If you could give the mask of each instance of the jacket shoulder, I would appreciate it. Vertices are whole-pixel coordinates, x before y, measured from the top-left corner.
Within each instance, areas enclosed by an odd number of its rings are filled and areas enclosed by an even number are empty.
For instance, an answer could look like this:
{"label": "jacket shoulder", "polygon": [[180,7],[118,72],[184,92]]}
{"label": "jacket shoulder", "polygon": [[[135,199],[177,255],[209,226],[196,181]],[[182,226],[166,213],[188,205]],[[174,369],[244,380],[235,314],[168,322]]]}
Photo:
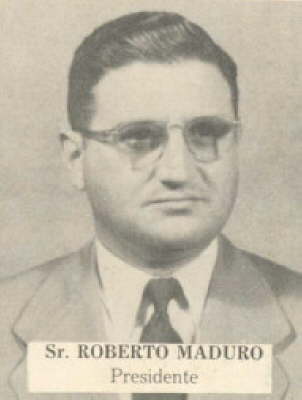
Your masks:
{"label": "jacket shoulder", "polygon": [[249,258],[250,262],[257,268],[264,277],[266,281],[277,296],[296,296],[302,298],[302,273],[294,270],[265,258],[249,252],[243,251],[245,257]]}
{"label": "jacket shoulder", "polygon": [[52,260],[19,273],[15,275],[0,279],[0,316],[1,326],[6,320],[6,325],[10,325],[30,300],[38,289],[52,272],[57,269],[69,267],[67,265],[74,265],[75,261],[79,258],[79,252],[75,252]]}

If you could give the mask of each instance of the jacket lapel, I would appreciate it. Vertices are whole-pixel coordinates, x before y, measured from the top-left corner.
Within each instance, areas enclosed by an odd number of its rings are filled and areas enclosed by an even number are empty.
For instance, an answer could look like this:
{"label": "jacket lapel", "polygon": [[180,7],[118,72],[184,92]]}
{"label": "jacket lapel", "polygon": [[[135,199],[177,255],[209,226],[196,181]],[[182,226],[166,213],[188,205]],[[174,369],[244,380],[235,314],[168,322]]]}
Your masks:
{"label": "jacket lapel", "polygon": [[[64,260],[59,265],[55,265],[19,318],[14,327],[14,333],[23,350],[22,358],[11,374],[10,381],[12,387],[21,400],[53,399],[53,395],[39,394],[28,394],[26,385],[26,344],[33,341],[66,342],[70,341],[105,342],[106,337],[103,319],[105,309],[101,295],[99,278],[97,272],[96,265],[95,250],[93,245],[89,245],[80,252]],[[99,395],[87,394],[57,394],[56,400],[94,399],[99,398]],[[101,399],[115,399],[112,395],[103,395]]]}
{"label": "jacket lapel", "polygon": [[[270,288],[259,271],[255,267],[248,256],[243,252],[233,247],[228,240],[222,237],[220,242],[218,258],[205,305],[200,330],[199,343],[254,344],[273,344],[273,374],[272,378],[273,386],[271,395],[257,395],[257,399],[284,400],[289,387],[289,381],[278,356],[286,352],[294,337],[293,330]],[[220,399],[227,400],[232,399],[241,400],[254,399],[254,395],[237,395],[204,395],[202,399]]]}

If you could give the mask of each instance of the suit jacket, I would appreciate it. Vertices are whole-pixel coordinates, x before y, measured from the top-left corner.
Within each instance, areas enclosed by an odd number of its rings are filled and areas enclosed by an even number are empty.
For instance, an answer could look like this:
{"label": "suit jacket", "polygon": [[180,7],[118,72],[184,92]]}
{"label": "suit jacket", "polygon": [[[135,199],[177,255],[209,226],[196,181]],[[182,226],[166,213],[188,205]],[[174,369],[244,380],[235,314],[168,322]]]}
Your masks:
{"label": "suit jacket", "polygon": [[[273,344],[273,394],[254,395],[248,394],[225,395],[217,394],[189,395],[188,399],[213,400],[300,400],[302,396],[302,275],[259,257],[236,248],[225,238],[220,237],[219,254],[210,285],[200,329],[200,343],[246,343]],[[82,341],[101,342],[110,341],[105,332],[103,320],[104,307],[100,294],[94,246],[90,245],[77,252],[4,280],[0,287],[0,400],[76,400],[117,399],[115,394],[29,394],[26,387],[26,344],[31,341]]]}

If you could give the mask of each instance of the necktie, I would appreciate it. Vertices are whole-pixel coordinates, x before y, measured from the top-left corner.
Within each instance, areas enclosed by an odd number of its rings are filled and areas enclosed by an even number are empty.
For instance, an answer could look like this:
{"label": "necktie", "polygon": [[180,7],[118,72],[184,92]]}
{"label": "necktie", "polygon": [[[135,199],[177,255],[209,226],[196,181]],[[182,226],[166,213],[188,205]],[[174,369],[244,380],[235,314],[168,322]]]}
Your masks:
{"label": "necktie", "polygon": [[[149,321],[144,327],[141,335],[140,342],[147,343],[182,343],[182,339],[171,324],[168,313],[168,304],[173,298],[178,304],[180,308],[187,309],[188,307],[188,303],[184,295],[183,290],[178,281],[174,278],[169,278],[167,279],[151,279],[147,284],[144,290],[140,307],[137,316],[137,323],[141,325],[145,322],[147,308],[148,308],[151,303],[154,307],[154,312]],[[137,393],[132,395],[132,400],[184,400],[187,398],[186,394],[179,393],[167,394],[158,393],[146,394]]]}

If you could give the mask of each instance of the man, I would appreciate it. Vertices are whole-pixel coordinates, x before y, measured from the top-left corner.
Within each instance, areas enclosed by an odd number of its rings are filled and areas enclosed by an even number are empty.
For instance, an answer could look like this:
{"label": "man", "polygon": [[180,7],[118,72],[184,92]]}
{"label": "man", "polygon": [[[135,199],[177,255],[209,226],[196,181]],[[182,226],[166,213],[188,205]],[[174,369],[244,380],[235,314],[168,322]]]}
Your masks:
{"label": "man", "polygon": [[273,374],[273,392],[268,395],[204,395],[164,397],[133,395],[133,398],[262,399],[279,400],[299,397],[301,393],[301,339],[299,335],[302,324],[300,315],[302,279],[299,274],[236,248],[220,233],[231,213],[237,193],[238,173],[238,144],[240,136],[236,66],[233,60],[199,27],[177,14],[158,12],[141,12],[124,16],[100,27],[84,40],[75,53],[69,76],[68,108],[71,130],[61,135],[63,153],[74,184],[80,190],[85,190],[93,211],[96,234],[95,241],[78,252],[50,262],[3,282],[0,295],[3,312],[1,316],[1,399],[64,399],[119,398],[115,396],[83,394],[77,396],[69,394],[34,395],[27,392],[25,366],[26,344],[32,341],[81,341],[233,343],[272,343],[274,347]]}

